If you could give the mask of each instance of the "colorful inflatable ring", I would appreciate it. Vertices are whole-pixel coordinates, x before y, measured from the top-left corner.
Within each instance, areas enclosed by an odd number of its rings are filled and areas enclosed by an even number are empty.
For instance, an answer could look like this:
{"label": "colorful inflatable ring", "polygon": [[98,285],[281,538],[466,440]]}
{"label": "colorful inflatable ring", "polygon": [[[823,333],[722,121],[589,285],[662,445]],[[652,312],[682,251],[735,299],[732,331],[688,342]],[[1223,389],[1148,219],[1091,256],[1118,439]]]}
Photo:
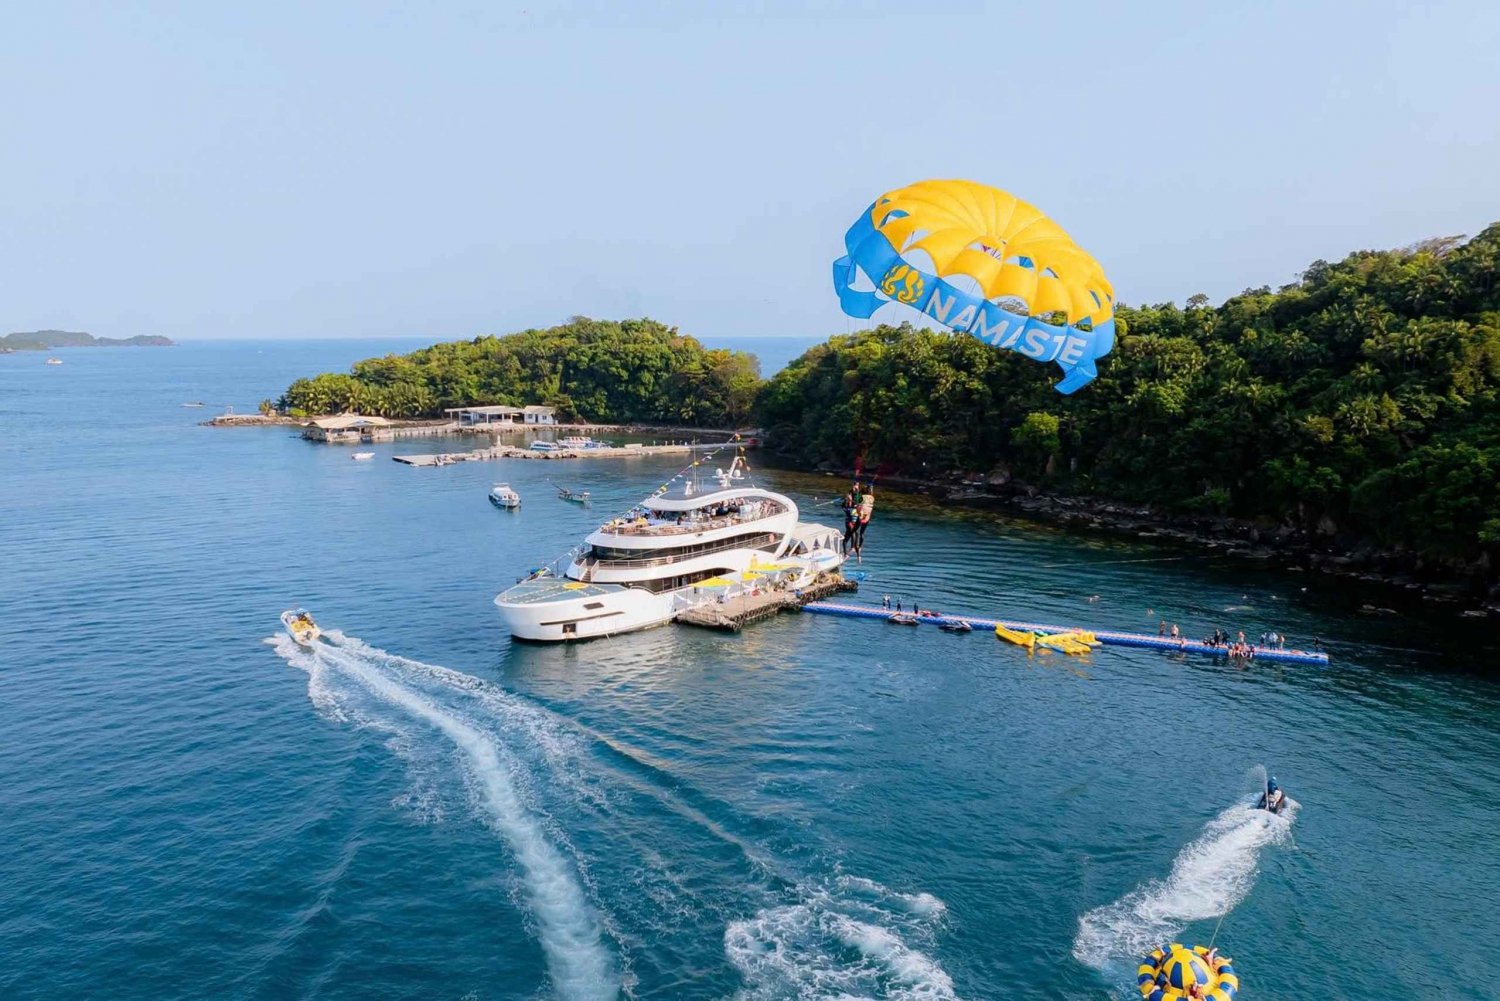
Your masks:
{"label": "colorful inflatable ring", "polygon": [[1194,987],[1200,988],[1195,998],[1209,1001],[1232,1001],[1240,984],[1229,959],[1214,954],[1210,958],[1210,950],[1202,946],[1188,948],[1179,943],[1172,943],[1165,949],[1158,948],[1144,957],[1138,971],[1138,988],[1145,1001],[1195,1001]]}

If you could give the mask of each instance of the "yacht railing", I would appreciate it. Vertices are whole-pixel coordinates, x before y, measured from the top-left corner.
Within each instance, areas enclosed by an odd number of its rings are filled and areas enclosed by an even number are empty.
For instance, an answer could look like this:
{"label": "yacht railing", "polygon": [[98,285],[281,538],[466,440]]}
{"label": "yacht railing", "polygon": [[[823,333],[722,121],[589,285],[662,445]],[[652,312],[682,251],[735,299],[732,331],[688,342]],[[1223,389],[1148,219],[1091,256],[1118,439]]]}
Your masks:
{"label": "yacht railing", "polygon": [[737,514],[726,515],[699,521],[669,522],[649,522],[641,525],[639,520],[633,522],[622,519],[616,519],[601,526],[601,530],[617,535],[647,537],[700,533],[717,529],[752,523],[786,513],[788,509],[778,502],[764,500],[753,502],[758,505],[756,513],[748,517]]}
{"label": "yacht railing", "polygon": [[585,555],[574,565],[586,574],[584,580],[591,580],[594,569],[635,569],[669,565],[706,555],[734,549],[758,549],[780,540],[781,536],[777,533],[762,533],[752,536],[739,536],[705,544],[700,548],[695,546],[692,552],[633,559],[608,559]]}

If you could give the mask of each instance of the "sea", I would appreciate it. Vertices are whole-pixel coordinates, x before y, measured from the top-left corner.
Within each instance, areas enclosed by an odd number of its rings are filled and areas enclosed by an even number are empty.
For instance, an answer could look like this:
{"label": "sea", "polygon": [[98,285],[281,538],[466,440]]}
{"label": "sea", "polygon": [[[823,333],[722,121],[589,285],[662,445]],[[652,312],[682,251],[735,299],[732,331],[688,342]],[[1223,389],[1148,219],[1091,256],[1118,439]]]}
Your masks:
{"label": "sea", "polygon": [[[879,490],[856,600],[1154,633],[1163,619],[1196,638],[1218,627],[1326,649],[1329,666],[1234,663],[1113,647],[1079,658],[1028,653],[979,630],[965,636],[812,615],[784,615],[732,635],[671,626],[600,642],[550,647],[512,642],[491,604],[495,594],[682,470],[682,458],[401,465],[391,455],[460,447],[440,438],[377,445],[373,462],[350,461],[353,448],[302,441],[292,428],[208,428],[204,418],[278,395],[291,380],[420,341],[189,342],[170,349],[79,349],[0,356],[0,997],[8,999],[848,999],[1122,999],[1135,997],[1137,957],[1162,942],[1212,943],[1235,961],[1243,999],[1500,997],[1500,708],[1494,628],[1282,568],[1251,568],[1197,551],[1073,533]],[[791,495],[809,518],[836,523],[841,481],[767,467],[751,452],[758,482]],[[278,613],[304,604],[333,640],[308,652],[281,634]],[[1269,772],[1297,803],[1279,818],[1248,808]],[[492,483],[507,480],[524,498],[516,513],[486,503]],[[749,344],[773,371],[807,344]],[[559,501],[556,486],[590,491],[590,509]]]}

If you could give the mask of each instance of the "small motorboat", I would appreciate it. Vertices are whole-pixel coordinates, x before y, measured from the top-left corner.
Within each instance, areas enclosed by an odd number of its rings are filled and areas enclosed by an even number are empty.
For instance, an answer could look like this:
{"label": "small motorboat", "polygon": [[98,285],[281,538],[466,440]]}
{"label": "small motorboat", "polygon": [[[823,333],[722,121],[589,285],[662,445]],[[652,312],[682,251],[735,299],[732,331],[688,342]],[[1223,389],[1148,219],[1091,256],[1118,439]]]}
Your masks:
{"label": "small motorboat", "polygon": [[534,452],[543,453],[553,453],[561,450],[561,446],[552,441],[540,440],[535,440],[529,446],[529,450]]}
{"label": "small motorboat", "polygon": [[939,627],[942,631],[959,634],[972,632],[972,625],[965,620],[959,619],[951,619],[940,622]]}
{"label": "small motorboat", "polygon": [[353,453],[351,457],[353,461],[367,461],[373,459],[376,454],[372,451],[362,451]]}
{"label": "small motorboat", "polygon": [[909,626],[915,626],[919,625],[919,619],[915,614],[901,612],[890,615],[887,620],[889,624],[893,624]]}
{"label": "small motorboat", "polygon": [[559,498],[565,501],[582,504],[588,504],[590,497],[589,491],[581,491],[577,492],[559,487],[558,492]]}
{"label": "small motorboat", "polygon": [[321,632],[311,616],[305,609],[299,607],[285,611],[281,613],[280,620],[293,640],[302,646],[310,646],[321,637]]}
{"label": "small motorboat", "polygon": [[46,365],[62,365],[63,363],[62,359],[54,357],[46,359]]}
{"label": "small motorboat", "polygon": [[182,407],[187,408],[201,408],[206,405],[200,401],[189,401],[181,404]]}
{"label": "small motorboat", "polygon": [[518,509],[521,504],[521,497],[506,483],[497,483],[491,489],[488,496],[491,503],[502,509]]}

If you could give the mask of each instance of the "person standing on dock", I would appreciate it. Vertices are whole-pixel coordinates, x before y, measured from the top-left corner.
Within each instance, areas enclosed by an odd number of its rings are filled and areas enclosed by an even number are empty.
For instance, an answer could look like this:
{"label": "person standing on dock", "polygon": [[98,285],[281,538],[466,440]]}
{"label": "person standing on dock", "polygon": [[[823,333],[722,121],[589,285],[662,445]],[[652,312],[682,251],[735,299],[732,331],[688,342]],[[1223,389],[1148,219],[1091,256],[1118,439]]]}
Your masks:
{"label": "person standing on dock", "polygon": [[891,598],[889,594],[883,595],[882,603],[882,607],[888,610],[891,608]]}

